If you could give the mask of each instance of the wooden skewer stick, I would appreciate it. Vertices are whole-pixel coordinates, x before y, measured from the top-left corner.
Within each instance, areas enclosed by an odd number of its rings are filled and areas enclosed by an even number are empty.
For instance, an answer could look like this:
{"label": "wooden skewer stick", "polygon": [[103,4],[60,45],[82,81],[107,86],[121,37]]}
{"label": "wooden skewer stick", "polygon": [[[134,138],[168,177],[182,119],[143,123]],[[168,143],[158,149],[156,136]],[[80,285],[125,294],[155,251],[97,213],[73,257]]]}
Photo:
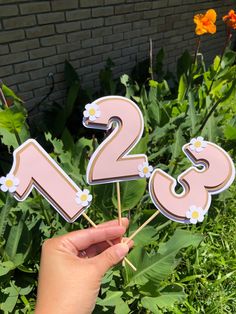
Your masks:
{"label": "wooden skewer stick", "polygon": [[[121,203],[120,188],[120,183],[118,182],[116,182],[117,196],[118,212],[118,221],[119,225],[122,225],[122,214]],[[122,264],[123,267],[125,267],[125,259],[123,259]],[[121,241],[122,243],[122,240]]]}
{"label": "wooden skewer stick", "polygon": [[[98,228],[98,227],[89,217],[86,213],[83,213],[82,215],[94,228]],[[124,259],[129,266],[135,271],[137,271],[137,268],[125,257]],[[111,246],[115,245],[109,240],[105,241]]]}
{"label": "wooden skewer stick", "polygon": [[156,217],[159,213],[159,211],[156,211],[153,215],[148,218],[150,219],[148,219],[133,233],[130,237],[126,239],[124,243],[127,243],[133,239],[144,227]]}
{"label": "wooden skewer stick", "polygon": [[119,225],[122,225],[122,218],[121,203],[120,190],[120,186],[119,182],[116,182],[117,194],[118,211],[118,219]]}
{"label": "wooden skewer stick", "polygon": [[0,97],[2,98],[2,102],[3,101],[5,106],[8,107],[8,105],[6,99],[2,90],[1,85],[0,88]]}

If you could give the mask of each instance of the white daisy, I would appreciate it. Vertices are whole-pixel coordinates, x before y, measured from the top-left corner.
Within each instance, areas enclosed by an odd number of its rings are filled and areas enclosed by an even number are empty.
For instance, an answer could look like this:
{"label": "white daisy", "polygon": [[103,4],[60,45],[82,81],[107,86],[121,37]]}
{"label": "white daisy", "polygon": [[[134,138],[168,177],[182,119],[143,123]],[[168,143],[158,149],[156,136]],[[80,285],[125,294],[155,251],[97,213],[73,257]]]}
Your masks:
{"label": "white daisy", "polygon": [[138,166],[139,174],[140,177],[145,178],[143,177],[149,178],[151,175],[152,170],[153,172],[153,167],[148,164],[148,162],[144,162]]}
{"label": "white daisy", "polygon": [[91,103],[90,103],[85,106],[85,110],[86,109],[83,113],[84,117],[89,119],[90,121],[94,121],[101,115],[100,108],[95,102]]}
{"label": "white daisy", "polygon": [[207,146],[207,142],[206,141],[205,142],[203,137],[199,136],[199,137],[191,139],[190,144],[190,149],[193,151],[199,152],[203,151],[203,149]]}
{"label": "white daisy", "polygon": [[85,189],[82,191],[78,191],[76,194],[76,199],[75,199],[77,204],[84,206],[82,207],[88,206],[88,205],[92,200],[92,196],[93,195],[89,194],[89,190]]}
{"label": "white daisy", "polygon": [[202,222],[204,220],[204,216],[207,212],[207,211],[202,209],[201,207],[198,207],[194,205],[192,207],[191,205],[189,209],[186,213],[186,217],[190,219],[190,223],[195,224],[198,222]]}
{"label": "white daisy", "polygon": [[0,189],[4,192],[8,191],[12,193],[13,192],[15,192],[17,187],[19,184],[19,179],[14,176],[13,174],[9,173],[6,177],[2,176],[0,179],[0,185],[1,183]]}

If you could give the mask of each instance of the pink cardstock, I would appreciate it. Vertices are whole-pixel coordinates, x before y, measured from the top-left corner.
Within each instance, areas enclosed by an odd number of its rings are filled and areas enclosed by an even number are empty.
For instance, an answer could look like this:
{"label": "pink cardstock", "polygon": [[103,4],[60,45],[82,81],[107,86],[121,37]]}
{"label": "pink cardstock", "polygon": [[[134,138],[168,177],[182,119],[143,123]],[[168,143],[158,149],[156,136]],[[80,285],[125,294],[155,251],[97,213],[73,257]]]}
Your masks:
{"label": "pink cardstock", "polygon": [[[24,201],[29,195],[33,188],[36,188],[43,196],[68,222],[72,222],[80,216],[89,205],[92,198],[88,190],[82,191],[38,143],[38,142],[32,139],[29,139],[20,146],[14,151],[14,160],[12,168],[10,172],[6,178],[11,178],[5,180],[9,186],[15,182],[16,184],[13,194],[18,201]],[[12,177],[13,183],[9,182]]]}
{"label": "pink cardstock", "polygon": [[83,124],[88,128],[107,130],[112,130],[111,134],[102,142],[93,154],[89,162],[87,169],[87,182],[90,184],[99,184],[122,181],[128,181],[150,176],[150,172],[152,171],[152,167],[148,165],[147,156],[144,154],[129,155],[129,153],[141,139],[144,126],[143,116],[139,108],[134,102],[127,98],[118,96],[106,96],[98,99],[85,107]]}
{"label": "pink cardstock", "polygon": [[[176,194],[175,189],[177,182],[175,179],[160,169],[155,170],[150,178],[149,187],[150,195],[155,206],[167,217],[172,220],[183,223],[195,223],[203,221],[204,216],[207,212],[211,203],[211,195],[219,193],[228,188],[232,183],[235,177],[235,170],[234,165],[229,155],[221,148],[215,144],[205,141],[201,136],[196,139],[193,139],[190,143],[183,146],[183,151],[194,166],[189,168],[178,177],[178,181],[183,188],[183,192],[180,194]],[[203,169],[197,169],[200,165]]]}

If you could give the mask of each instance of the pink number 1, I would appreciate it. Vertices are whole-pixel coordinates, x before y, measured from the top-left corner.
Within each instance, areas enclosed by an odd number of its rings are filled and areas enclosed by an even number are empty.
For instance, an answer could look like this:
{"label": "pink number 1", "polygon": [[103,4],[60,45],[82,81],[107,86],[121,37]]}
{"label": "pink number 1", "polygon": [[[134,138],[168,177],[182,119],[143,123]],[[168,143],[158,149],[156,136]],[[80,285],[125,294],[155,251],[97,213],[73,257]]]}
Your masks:
{"label": "pink number 1", "polygon": [[[78,218],[89,205],[91,198],[87,190],[82,191],[54,161],[40,145],[34,139],[29,139],[20,146],[14,151],[14,162],[10,174],[13,178],[17,178],[17,185],[13,195],[18,201],[22,201],[26,199],[34,187],[47,199],[47,200],[67,221],[72,222]],[[7,185],[11,184],[9,181]]]}

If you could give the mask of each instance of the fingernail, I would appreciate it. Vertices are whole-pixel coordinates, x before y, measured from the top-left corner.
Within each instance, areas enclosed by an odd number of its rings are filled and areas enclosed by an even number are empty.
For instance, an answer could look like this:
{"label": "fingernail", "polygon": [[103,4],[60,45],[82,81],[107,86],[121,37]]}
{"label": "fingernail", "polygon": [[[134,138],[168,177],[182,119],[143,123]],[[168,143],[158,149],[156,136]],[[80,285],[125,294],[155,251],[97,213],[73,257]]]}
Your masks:
{"label": "fingernail", "polygon": [[116,252],[119,258],[122,259],[126,256],[129,251],[129,246],[127,244],[123,243],[120,243],[116,245]]}

